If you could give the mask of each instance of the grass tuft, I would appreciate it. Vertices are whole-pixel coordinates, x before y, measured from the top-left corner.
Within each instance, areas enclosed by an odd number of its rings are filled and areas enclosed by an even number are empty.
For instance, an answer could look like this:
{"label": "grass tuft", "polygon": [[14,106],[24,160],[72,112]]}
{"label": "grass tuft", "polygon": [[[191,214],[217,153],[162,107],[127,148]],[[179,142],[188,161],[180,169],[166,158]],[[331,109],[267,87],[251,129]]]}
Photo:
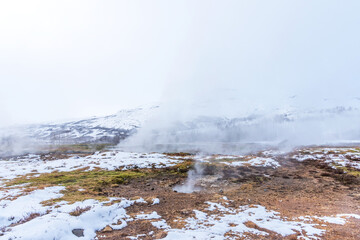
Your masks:
{"label": "grass tuft", "polygon": [[90,210],[92,208],[89,206],[82,208],[78,206],[79,207],[76,207],[73,211],[69,213],[71,216],[79,216],[83,213]]}

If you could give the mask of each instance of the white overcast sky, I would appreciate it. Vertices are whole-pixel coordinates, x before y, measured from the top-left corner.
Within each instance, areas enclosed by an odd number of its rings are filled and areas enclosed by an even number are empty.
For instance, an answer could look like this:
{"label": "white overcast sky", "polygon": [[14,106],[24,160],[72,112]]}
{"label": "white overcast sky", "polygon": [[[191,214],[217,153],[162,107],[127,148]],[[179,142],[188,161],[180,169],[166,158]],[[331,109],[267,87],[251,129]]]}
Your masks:
{"label": "white overcast sky", "polygon": [[303,106],[321,104],[318,100],[323,98],[352,99],[360,96],[360,0],[277,1],[238,0],[213,1],[209,0],[169,1],[108,0],[104,1],[81,0],[5,1],[0,3],[0,125],[7,125],[111,114],[121,109],[157,102],[189,102],[200,101],[217,105],[213,110],[217,111],[230,104],[232,99],[242,98],[234,108],[242,108],[255,101],[265,105],[293,95],[302,96]]}

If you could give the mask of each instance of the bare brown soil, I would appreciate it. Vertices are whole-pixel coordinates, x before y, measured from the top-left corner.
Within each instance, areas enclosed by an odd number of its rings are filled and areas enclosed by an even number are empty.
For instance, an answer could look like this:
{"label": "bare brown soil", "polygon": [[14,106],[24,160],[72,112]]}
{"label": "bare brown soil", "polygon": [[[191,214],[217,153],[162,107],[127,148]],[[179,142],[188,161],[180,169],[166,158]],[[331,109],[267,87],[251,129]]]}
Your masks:
{"label": "bare brown soil", "polygon": [[[222,195],[234,201],[228,206],[233,207],[256,204],[264,206],[268,209],[280,212],[282,217],[296,217],[308,215],[327,216],[345,213],[351,213],[360,214],[360,190],[359,179],[355,177],[325,166],[315,161],[298,162],[287,157],[280,157],[276,160],[283,166],[277,169],[253,167],[214,167],[210,165],[205,166],[205,176],[198,183],[203,187],[202,191],[189,194],[174,192],[172,188],[174,185],[185,181],[185,177],[180,175],[160,176],[145,180],[139,179],[133,180],[126,185],[121,185],[106,190],[106,195],[128,198],[136,198],[141,197],[148,201],[148,204],[136,204],[126,209],[129,215],[135,215],[142,212],[149,213],[155,211],[173,228],[182,228],[184,223],[180,220],[194,215],[193,209],[201,210],[208,206],[205,202],[210,201],[220,202]],[[98,232],[98,239],[125,239],[129,236],[137,236],[145,234],[138,239],[160,239],[166,236],[166,232],[153,227],[149,221],[143,220],[137,220],[130,222],[123,230]],[[346,225],[326,224],[326,233],[322,239],[360,239],[360,220],[350,219]],[[239,239],[296,239],[296,234],[284,238],[279,235],[268,230],[260,229],[269,233],[266,237],[256,236],[249,234],[240,238],[230,232],[226,235]],[[156,197],[160,199],[160,204],[152,205],[150,200]],[[248,225],[254,228],[258,228],[253,222],[247,222]],[[146,235],[153,230],[153,235]]]}

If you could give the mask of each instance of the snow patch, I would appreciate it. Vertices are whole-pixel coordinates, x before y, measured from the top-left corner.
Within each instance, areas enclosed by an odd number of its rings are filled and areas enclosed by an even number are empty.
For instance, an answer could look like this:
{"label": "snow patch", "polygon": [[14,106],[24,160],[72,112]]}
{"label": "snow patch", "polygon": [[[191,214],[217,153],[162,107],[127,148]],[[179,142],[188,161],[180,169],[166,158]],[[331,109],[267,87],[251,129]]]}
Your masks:
{"label": "snow patch", "polygon": [[256,157],[247,161],[243,161],[225,162],[221,162],[227,165],[239,167],[237,166],[247,166],[264,167],[270,167],[275,168],[280,167],[280,164],[275,160],[271,158]]}
{"label": "snow patch", "polygon": [[162,217],[156,213],[158,212],[153,211],[155,212],[153,212],[149,214],[140,214],[136,216],[136,219],[158,219]]}
{"label": "snow patch", "polygon": [[31,173],[49,173],[55,171],[63,172],[66,171],[72,171],[86,167],[89,168],[85,171],[90,171],[96,168],[100,168],[108,170],[113,170],[121,168],[125,170],[135,168],[161,168],[173,166],[181,161],[173,159],[163,154],[153,153],[145,154],[126,152],[117,151],[113,151],[101,152],[97,152],[91,155],[85,157],[73,156],[67,159],[47,160],[48,161],[42,160],[41,155],[28,155],[17,158],[13,158],[9,160],[0,160],[0,184],[2,179],[11,179]]}
{"label": "snow patch", "polygon": [[[108,225],[113,229],[121,229],[125,227],[130,219],[126,212],[125,208],[126,208],[132,205],[137,201],[134,201],[123,199],[119,202],[111,205],[109,205],[112,201],[121,199],[113,198],[106,202],[101,202],[91,199],[69,205],[65,202],[59,203],[60,206],[56,207],[42,207],[50,212],[22,224],[7,228],[3,236],[7,239],[37,239],[41,240],[56,239],[79,239],[72,232],[73,229],[84,229],[84,239],[94,239],[96,236],[96,232]],[[84,212],[78,216],[73,216],[68,214],[78,207],[83,208],[90,207],[90,210]],[[11,215],[10,212],[8,215],[4,215],[5,218]],[[37,205],[28,205],[32,207]],[[23,202],[22,205],[26,205]]]}
{"label": "snow patch", "polygon": [[40,190],[36,190],[32,192],[27,195],[21,196],[14,200],[10,200],[6,199],[0,201],[0,229],[8,226],[14,223],[16,223],[25,218],[31,214],[35,213],[36,214],[45,214],[50,208],[42,205],[41,202],[55,198],[58,198],[64,195],[59,192],[65,189],[65,187],[50,187]]}

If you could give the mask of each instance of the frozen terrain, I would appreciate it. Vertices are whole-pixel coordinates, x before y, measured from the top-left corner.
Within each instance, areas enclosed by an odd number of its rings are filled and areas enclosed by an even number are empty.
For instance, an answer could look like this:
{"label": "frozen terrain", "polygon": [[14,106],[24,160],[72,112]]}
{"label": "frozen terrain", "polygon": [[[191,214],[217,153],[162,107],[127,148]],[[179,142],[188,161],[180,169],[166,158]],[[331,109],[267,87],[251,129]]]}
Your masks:
{"label": "frozen terrain", "polygon": [[137,168],[152,168],[150,167],[161,168],[175,165],[179,161],[162,154],[152,153],[148,154],[134,153],[115,151],[108,151],[106,152],[99,152],[86,156],[82,156],[74,155],[64,159],[46,160],[47,155],[41,155],[29,154],[24,156],[11,158],[6,160],[0,160],[0,184],[2,179],[10,179],[32,173],[33,174],[50,173],[55,171],[59,172],[72,171],[84,168],[86,167],[88,172],[97,168],[108,170],[124,169],[124,170],[136,167]]}
{"label": "frozen terrain", "polygon": [[[283,171],[283,161],[288,156],[285,152],[266,151],[253,155],[194,155],[147,153],[135,153],[113,150],[96,152],[92,154],[69,154],[65,157],[58,159],[50,154],[31,154],[0,160],[0,239],[7,239],[88,239],[111,239],[126,232],[124,239],[233,239],[239,238],[280,239],[321,239],[328,234],[328,229],[335,229],[360,220],[360,213],[344,209],[342,212],[286,215],[279,209],[260,201],[260,205],[249,203],[250,199],[244,199],[248,204],[240,204],[239,200],[233,201],[234,197],[249,197],[257,195],[248,195],[249,183],[237,183],[230,185],[225,175],[229,174],[234,178],[233,172],[240,168],[239,174],[253,171],[256,175],[265,170],[262,178],[272,178],[273,172]],[[36,179],[43,177],[60,177],[64,174],[77,172],[80,177],[87,173],[129,173],[157,173],[150,179],[137,180],[110,186],[113,192],[119,187],[123,189],[116,195],[99,199],[97,195],[91,195],[91,186],[69,185],[67,181],[58,181],[58,184],[38,184]],[[154,186],[148,181],[158,181],[163,185],[166,181],[166,172],[174,174],[171,169],[179,169],[185,162],[197,161],[203,165],[203,175],[197,180],[203,188],[200,193],[177,193],[166,187],[157,188],[157,182]],[[288,157],[298,160],[300,165],[305,159],[330,164],[358,166],[350,164],[358,160],[358,148],[311,148],[299,150]],[[169,206],[175,207],[169,197],[180,200],[186,196],[199,198],[203,193],[206,198],[200,198],[194,206],[184,206],[196,200],[180,204],[176,203],[181,210],[168,215],[167,211],[174,212]],[[212,166],[224,170],[223,175],[206,173]],[[229,188],[226,195],[221,189],[221,195],[212,193],[210,189],[218,188],[219,183],[223,189]],[[79,201],[70,197],[69,191],[79,195],[84,194],[85,199]],[[235,193],[232,189],[237,186],[246,191],[241,194]],[[173,186],[172,180],[179,182],[171,176],[169,186]],[[137,191],[131,197],[128,191]],[[144,226],[141,231],[136,232],[139,226]],[[76,175],[72,175],[75,182]],[[282,199],[278,199],[280,206]],[[350,162],[342,164],[345,160]],[[20,184],[14,184],[17,180]]]}
{"label": "frozen terrain", "polygon": [[22,152],[33,151],[37,146],[48,145],[59,145],[83,143],[105,143],[116,144],[120,141],[135,133],[138,128],[142,126],[147,119],[155,112],[158,107],[145,107],[127,110],[122,110],[113,115],[102,117],[95,117],[72,121],[55,122],[49,123],[10,127],[10,128],[0,128],[0,155],[13,154],[17,154]]}
{"label": "frozen terrain", "polygon": [[[360,176],[360,151],[358,147],[307,147],[288,152],[271,147],[280,142],[245,138],[265,122],[283,125],[343,114],[352,114],[356,110],[344,108],[338,108],[315,112],[278,112],[274,115],[255,115],[243,118],[201,117],[177,124],[169,131],[169,136],[161,136],[170,141],[168,145],[160,145],[167,151],[131,152],[116,147],[97,151],[90,149],[77,152],[75,143],[116,143],[139,131],[157,107],[121,111],[114,115],[75,121],[26,126],[20,129],[8,129],[2,132],[2,150],[17,150],[35,143],[69,147],[51,152],[30,153],[0,158],[0,238],[7,239],[115,239],[233,239],[239,238],[280,239],[320,239],[331,236],[333,232],[340,234],[339,229],[350,229],[357,233],[353,226],[360,218],[357,203],[360,194],[356,185]],[[207,139],[209,130],[217,136],[224,137],[224,144],[198,142],[194,146],[190,141],[183,145],[171,139]],[[239,154],[238,147],[253,148],[252,153]],[[239,136],[245,136],[244,142],[225,142]],[[321,207],[329,198],[331,209],[325,211]],[[191,154],[177,151],[189,148],[193,150]],[[268,150],[253,151],[260,145]],[[305,204],[313,200],[311,207]],[[209,151],[201,151],[204,146]],[[171,153],[172,146],[177,150]],[[216,135],[220,131],[224,135]]]}
{"label": "frozen terrain", "polygon": [[[235,208],[227,206],[232,201],[223,196],[222,203],[206,202],[208,207],[200,211],[194,208],[194,217],[176,219],[185,223],[184,228],[179,229],[170,227],[156,211],[148,214],[141,213],[132,218],[125,209],[135,204],[146,206],[147,202],[143,199],[129,200],[110,197],[109,201],[101,202],[91,199],[70,204],[66,202],[61,202],[54,206],[43,206],[41,202],[54,198],[59,198],[64,187],[51,187],[40,190],[35,190],[12,200],[7,198],[0,201],[0,227],[3,239],[79,239],[96,239],[96,232],[107,227],[112,230],[120,230],[127,226],[129,222],[140,220],[150,221],[154,227],[169,232],[164,239],[230,239],[249,236],[268,236],[270,231],[284,237],[297,234],[297,239],[320,239],[323,234],[328,223],[342,225],[350,218],[360,219],[360,215],[354,214],[342,214],[322,217],[314,216],[307,216],[290,219],[281,217],[279,213],[258,205],[252,206],[242,206]],[[135,235],[134,237],[128,239],[139,239]],[[80,210],[79,215],[75,213]]]}
{"label": "frozen terrain", "polygon": [[326,163],[327,164],[336,169],[338,167],[348,167],[360,170],[360,148],[310,148],[308,149],[302,149],[297,152],[293,157],[299,161],[312,160]]}

